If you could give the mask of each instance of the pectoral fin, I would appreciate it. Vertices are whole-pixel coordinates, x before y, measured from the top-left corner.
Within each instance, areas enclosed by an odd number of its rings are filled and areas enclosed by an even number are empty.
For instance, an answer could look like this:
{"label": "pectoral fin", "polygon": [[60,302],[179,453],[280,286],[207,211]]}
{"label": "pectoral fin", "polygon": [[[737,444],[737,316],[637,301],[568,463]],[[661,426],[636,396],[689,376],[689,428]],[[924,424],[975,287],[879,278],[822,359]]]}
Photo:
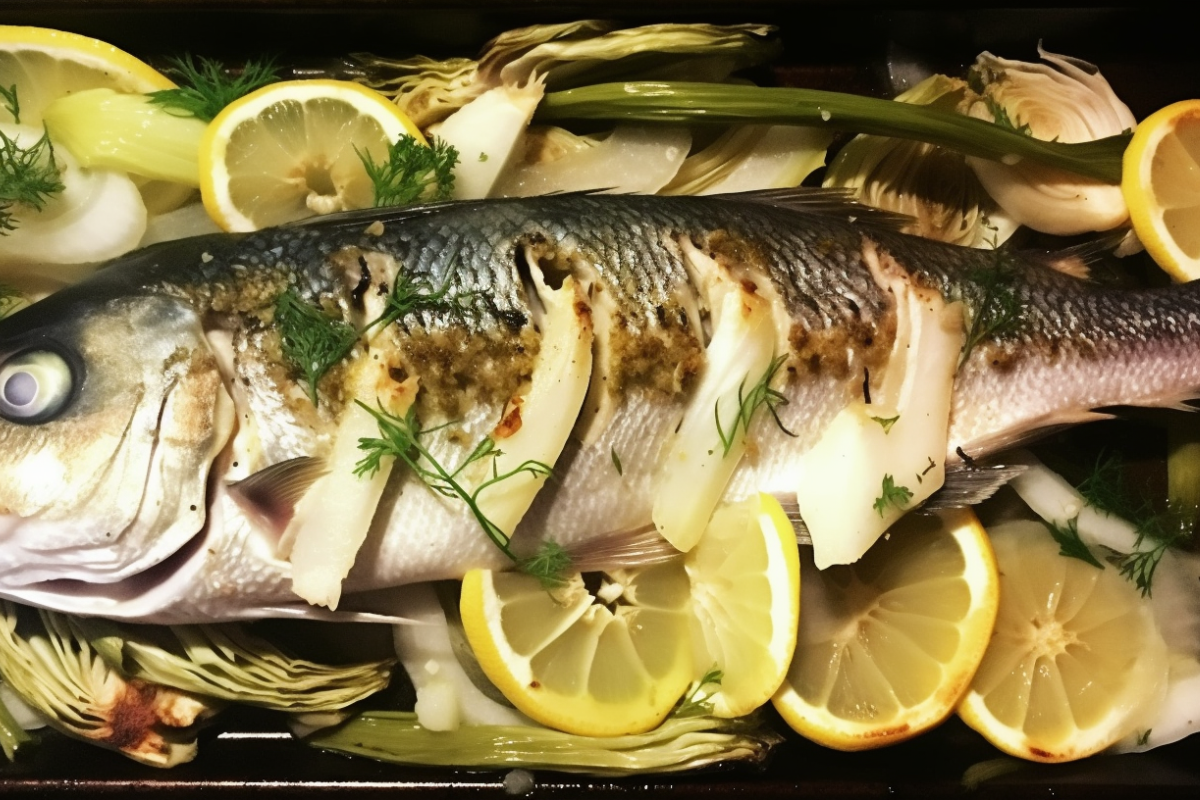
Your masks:
{"label": "pectoral fin", "polygon": [[227,485],[228,493],[252,522],[278,539],[287,527],[294,514],[296,505],[314,483],[328,472],[326,461],[321,458],[302,456],[268,466],[244,479]]}

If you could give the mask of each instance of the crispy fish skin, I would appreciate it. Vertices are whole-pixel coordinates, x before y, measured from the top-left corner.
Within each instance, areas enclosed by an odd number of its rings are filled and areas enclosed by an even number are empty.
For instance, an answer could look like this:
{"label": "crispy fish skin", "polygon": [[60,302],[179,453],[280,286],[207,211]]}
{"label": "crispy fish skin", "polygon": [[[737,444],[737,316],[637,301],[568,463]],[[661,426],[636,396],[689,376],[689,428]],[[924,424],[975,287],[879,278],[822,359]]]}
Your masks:
{"label": "crispy fish skin", "polygon": [[[1002,267],[1022,312],[1019,324],[981,339],[957,373],[949,448],[977,456],[1021,440],[1034,429],[1086,420],[1102,406],[1173,404],[1200,388],[1200,288],[1118,291],[1048,270],[1039,258],[994,254],[914,239],[796,195],[772,194],[716,198],[583,196],[463,203],[361,213],[246,235],[218,235],[153,246],[113,263],[90,278],[0,322],[0,393],[30,353],[55,353],[69,377],[61,407],[33,419],[0,405],[0,595],[65,611],[166,622],[275,616],[328,616],[296,599],[273,532],[250,521],[226,485],[289,458],[326,456],[350,396],[344,382],[347,361],[372,357],[395,382],[417,376],[419,419],[433,431],[423,441],[443,463],[458,464],[484,435],[493,435],[536,368],[541,339],[534,271],[553,286],[570,274],[582,285],[595,326],[593,379],[575,434],[514,535],[514,548],[528,553],[543,537],[574,545],[649,522],[662,447],[681,419],[692,388],[704,369],[710,304],[697,271],[704,265],[772,303],[786,374],[780,431],[764,413],[752,429],[750,452],[731,481],[729,494],[788,490],[796,459],[885,363],[896,327],[893,299],[872,277],[863,253],[875,252],[950,299],[972,294],[987,270]],[[460,576],[470,567],[506,564],[461,503],[435,495],[406,469],[393,472],[345,588],[342,617],[388,613],[378,590],[405,583]],[[273,309],[284,289],[361,330],[398,275],[445,294],[446,302],[405,314],[383,335],[363,340],[319,381],[316,407],[295,369],[284,361]]]}

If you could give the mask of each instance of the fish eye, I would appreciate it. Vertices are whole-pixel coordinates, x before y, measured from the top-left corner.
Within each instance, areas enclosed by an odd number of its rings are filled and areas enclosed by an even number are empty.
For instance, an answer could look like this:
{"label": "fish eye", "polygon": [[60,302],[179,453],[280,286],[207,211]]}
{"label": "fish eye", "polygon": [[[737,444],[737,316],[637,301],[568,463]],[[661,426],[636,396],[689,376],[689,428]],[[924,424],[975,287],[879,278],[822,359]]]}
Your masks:
{"label": "fish eye", "polygon": [[61,410],[70,396],[73,383],[71,370],[66,360],[55,351],[42,350],[23,352],[0,365],[0,417],[17,423],[34,423],[48,420]]}

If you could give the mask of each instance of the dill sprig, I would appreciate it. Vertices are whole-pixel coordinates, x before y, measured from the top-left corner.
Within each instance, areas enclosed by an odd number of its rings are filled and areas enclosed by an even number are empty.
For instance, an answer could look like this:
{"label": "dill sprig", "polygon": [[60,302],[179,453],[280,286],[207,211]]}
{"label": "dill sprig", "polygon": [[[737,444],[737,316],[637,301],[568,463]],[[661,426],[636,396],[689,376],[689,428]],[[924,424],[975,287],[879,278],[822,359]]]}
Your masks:
{"label": "dill sprig", "polygon": [[289,288],[276,298],[275,319],[281,338],[283,355],[288,362],[303,375],[313,406],[318,404],[317,386],[324,374],[349,353],[360,335],[353,326],[328,314],[301,299],[294,289]]}
{"label": "dill sprig", "polygon": [[873,507],[882,518],[889,505],[898,509],[903,510],[914,494],[905,486],[895,484],[893,475],[885,473],[881,485],[881,495],[873,502]]}
{"label": "dill sprig", "polygon": [[[509,537],[479,508],[479,497],[484,490],[522,473],[548,477],[552,471],[550,466],[540,461],[527,460],[512,469],[500,473],[495,460],[503,453],[491,437],[484,437],[461,464],[451,470],[436,460],[419,439],[425,431],[417,418],[415,405],[410,407],[403,418],[381,409],[376,410],[356,399],[356,402],[376,419],[380,434],[378,438],[360,438],[358,448],[366,453],[353,470],[356,475],[372,475],[379,469],[383,458],[392,457],[402,461],[432,490],[445,497],[463,501],[484,532],[497,548],[524,571],[536,577],[546,586],[558,585],[570,562],[566,552],[547,542],[539,554],[529,559],[522,559],[511,550]],[[492,458],[491,476],[469,492],[459,478],[470,465]]]}
{"label": "dill sprig", "polygon": [[738,408],[734,419],[728,431],[724,428],[721,420],[719,399],[714,408],[715,421],[718,433],[723,449],[723,456],[728,456],[734,445],[739,427],[748,435],[751,422],[756,411],[764,406],[769,410],[775,422],[784,433],[792,437],[796,436],[784,426],[778,415],[778,407],[788,402],[784,395],[769,385],[787,357],[779,356],[771,361],[763,375],[749,391],[745,392],[745,378],[738,387]]}
{"label": "dill sprig", "polygon": [[25,305],[26,301],[22,293],[16,288],[2,282],[0,282],[0,319],[4,318]]}
{"label": "dill sprig", "polygon": [[1139,550],[1126,554],[1115,554],[1109,558],[1110,563],[1119,568],[1121,575],[1134,583],[1143,596],[1152,596],[1152,582],[1157,567],[1171,543],[1164,541],[1159,541],[1149,550]]}
{"label": "dill sprig", "polygon": [[388,145],[387,159],[378,164],[368,152],[355,149],[373,185],[375,207],[386,207],[407,205],[420,201],[448,200],[452,195],[454,184],[454,168],[460,158],[457,149],[435,136],[428,147],[412,136],[403,135]]}
{"label": "dill sprig", "polygon": [[455,257],[447,268],[446,276],[441,286],[435,289],[429,281],[424,279],[415,279],[401,271],[396,277],[385,303],[384,311],[364,328],[363,333],[378,326],[386,326],[401,319],[411,313],[424,310],[450,313],[460,317],[466,313],[469,301],[477,296],[478,292],[460,292],[449,298],[450,280],[453,273]]}
{"label": "dill sprig", "polygon": [[723,678],[723,671],[714,664],[700,679],[680,703],[673,713],[674,717],[702,716],[711,714],[713,710],[713,696],[719,691]]}
{"label": "dill sprig", "polygon": [[20,107],[17,84],[14,84],[8,87],[0,86],[0,99],[2,99],[5,108],[13,118],[14,123],[20,124]]}
{"label": "dill sprig", "polygon": [[[1115,553],[1107,559],[1120,570],[1121,575],[1132,581],[1144,596],[1151,596],[1153,577],[1160,561],[1169,548],[1182,544],[1192,536],[1192,526],[1183,510],[1169,505],[1165,512],[1156,512],[1150,500],[1127,491],[1122,481],[1124,469],[1121,458],[1116,454],[1098,456],[1091,472],[1077,487],[1087,503],[1103,514],[1121,518],[1134,525],[1136,537],[1132,553]],[[1151,545],[1146,549],[1141,549],[1148,541]]]}
{"label": "dill sprig", "polygon": [[959,367],[965,363],[973,350],[984,339],[1011,331],[1022,322],[1025,310],[1016,293],[1014,272],[1004,251],[993,249],[994,263],[989,267],[983,267],[971,271],[964,289],[958,298],[964,302],[968,324]]}
{"label": "dill sprig", "polygon": [[1078,559],[1100,569],[1104,569],[1104,565],[1098,560],[1081,538],[1078,529],[1078,517],[1070,519],[1064,526],[1048,522],[1044,523],[1054,539],[1060,546],[1059,555]]}
{"label": "dill sprig", "polygon": [[518,561],[518,568],[523,572],[537,578],[544,589],[551,589],[559,587],[565,584],[565,575],[570,570],[572,562],[570,554],[558,543],[549,540],[543,542],[535,555]]}
{"label": "dill sprig", "polygon": [[22,208],[40,211],[50,197],[63,191],[64,186],[60,179],[59,168],[55,160],[53,146],[46,132],[30,147],[24,148],[0,131],[0,235],[5,235],[18,227],[14,214],[15,209]]}
{"label": "dill sprig", "polygon": [[1154,515],[1150,501],[1144,497],[1139,497],[1127,490],[1123,484],[1124,464],[1120,455],[1116,453],[1102,453],[1097,458],[1090,472],[1076,487],[1088,504],[1107,516],[1116,516],[1137,525],[1143,520],[1147,520]]}
{"label": "dill sprig", "polygon": [[171,59],[169,71],[178,75],[183,85],[176,88],[152,92],[148,95],[151,102],[182,116],[193,116],[209,123],[226,106],[243,96],[280,78],[273,58],[248,62],[237,74],[231,74],[221,62],[203,57],[195,59],[189,54]]}
{"label": "dill sprig", "polygon": [[303,375],[314,406],[318,403],[316,387],[322,376],[335,364],[348,354],[356,341],[375,327],[388,325],[417,310],[446,311],[459,314],[463,313],[466,300],[476,293],[461,293],[448,300],[450,272],[441,288],[435,290],[428,281],[412,278],[402,273],[397,276],[385,302],[385,308],[378,317],[359,330],[347,323],[328,315],[318,308],[305,302],[290,287],[276,299],[275,319],[281,336],[284,356],[291,365]]}

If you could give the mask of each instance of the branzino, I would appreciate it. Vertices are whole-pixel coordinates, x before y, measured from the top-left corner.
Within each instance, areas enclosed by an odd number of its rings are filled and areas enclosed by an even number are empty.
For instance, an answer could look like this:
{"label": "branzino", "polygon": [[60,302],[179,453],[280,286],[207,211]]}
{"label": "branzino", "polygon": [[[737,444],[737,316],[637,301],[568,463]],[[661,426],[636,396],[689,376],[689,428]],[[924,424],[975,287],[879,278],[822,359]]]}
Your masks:
{"label": "branzino", "polygon": [[[997,451],[1041,428],[1085,421],[1106,405],[1174,405],[1200,388],[1200,288],[1118,291],[1052,270],[1042,258],[968,250],[907,237],[824,198],[786,192],[710,199],[590,195],[448,204],[354,215],[244,235],[214,235],[158,245],[131,254],[0,323],[0,596],[69,612],[161,622],[334,614],[293,594],[289,560],[280,556],[279,529],[232,496],[230,485],[277,465],[326,458],[355,398],[378,406],[388,383],[412,388],[428,451],[445,464],[459,464],[485,435],[499,442],[516,427],[537,430],[541,419],[520,416],[520,398],[538,367],[547,292],[570,281],[577,294],[574,311],[591,336],[591,380],[553,471],[514,530],[513,548],[527,553],[545,538],[573,547],[647,525],[656,487],[663,479],[662,449],[681,421],[705,368],[712,285],[724,280],[769,303],[783,364],[776,381],[788,403],[753,421],[750,449],[728,484],[728,496],[791,491],[796,461],[838,411],[869,388],[895,337],[895,302],[875,276],[881,261],[948,299],[979,296],[988,270],[1001,269],[1020,322],[991,332],[973,347],[956,374],[947,460]],[[410,469],[393,469],[344,588],[337,616],[364,619],[388,616],[387,588],[418,581],[459,577],[471,567],[508,564],[461,502],[432,492]],[[368,327],[400,280],[427,301],[367,335],[317,381],[314,405],[301,371],[283,357],[276,308],[284,292],[360,330]],[[376,366],[381,390],[359,398],[350,377],[365,358]]]}

